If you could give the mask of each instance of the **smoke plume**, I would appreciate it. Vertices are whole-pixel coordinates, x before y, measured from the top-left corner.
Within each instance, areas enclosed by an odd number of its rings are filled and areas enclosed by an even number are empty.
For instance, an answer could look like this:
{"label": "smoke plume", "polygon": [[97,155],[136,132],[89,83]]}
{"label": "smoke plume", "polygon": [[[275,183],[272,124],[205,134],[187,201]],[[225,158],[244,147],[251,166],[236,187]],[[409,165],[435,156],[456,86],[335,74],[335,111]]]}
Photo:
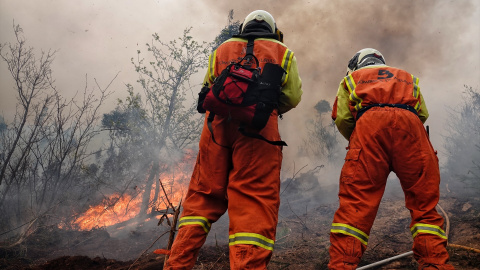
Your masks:
{"label": "smoke plume", "polygon": [[[352,1],[348,0],[326,1],[302,1],[293,3],[289,1],[266,1],[256,5],[237,4],[228,2],[209,1],[214,13],[227,14],[228,9],[234,9],[235,19],[241,21],[250,12],[256,9],[265,9],[275,17],[278,28],[284,32],[284,43],[292,49],[296,55],[303,84],[304,95],[298,107],[285,115],[285,119],[280,121],[282,136],[289,145],[283,153],[286,160],[298,160],[297,149],[303,142],[298,130],[305,131],[305,120],[314,116],[314,105],[323,99],[333,103],[339,82],[345,74],[348,61],[358,50],[368,47],[376,48],[384,54],[388,65],[405,69],[420,78],[420,86],[430,113],[430,118],[427,123],[433,131],[432,142],[437,149],[442,147],[441,133],[443,124],[448,120],[445,111],[445,106],[453,106],[460,101],[460,97],[464,84],[479,86],[478,68],[480,32],[478,24],[473,22],[478,19],[480,5],[474,1],[465,1],[449,2],[429,0],[421,1]],[[347,142],[343,139],[342,143],[346,146]]]}

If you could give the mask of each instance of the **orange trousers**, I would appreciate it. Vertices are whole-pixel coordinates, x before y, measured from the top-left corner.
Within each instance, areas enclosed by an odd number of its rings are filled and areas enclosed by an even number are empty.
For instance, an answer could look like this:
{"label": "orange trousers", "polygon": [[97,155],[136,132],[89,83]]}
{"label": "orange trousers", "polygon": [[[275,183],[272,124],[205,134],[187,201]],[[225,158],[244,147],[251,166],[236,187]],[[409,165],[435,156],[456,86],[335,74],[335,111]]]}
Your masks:
{"label": "orange trousers", "polygon": [[443,227],[444,220],[437,212],[435,208],[439,199],[439,187],[440,179],[438,159],[420,119],[413,113],[404,109],[384,107],[386,108],[372,108],[368,111],[357,121],[355,129],[350,138],[349,147],[340,176],[339,195],[339,207],[334,216],[330,237],[331,246],[329,250],[330,260],[328,265],[329,269],[356,269],[367,246],[369,234],[385,189],[387,177],[391,171],[395,172],[400,181],[405,197],[405,205],[409,209],[412,220],[410,226],[412,232],[414,256],[419,264],[419,269],[454,269],[448,262],[449,256],[446,250],[447,239]]}
{"label": "orange trousers", "polygon": [[[216,222],[228,209],[229,221],[229,254],[231,269],[266,269],[272,253],[278,219],[280,179],[280,173],[282,158],[282,147],[269,144],[261,140],[245,136],[238,132],[239,123],[216,115],[212,124],[214,137],[217,144],[212,139],[212,135],[205,122],[200,141],[197,159],[184,203],[177,236],[172,246],[171,253],[165,269],[192,269],[197,258],[199,250],[204,243],[212,223]],[[272,140],[280,140],[277,112],[273,112],[266,127],[259,132],[267,139]]]}

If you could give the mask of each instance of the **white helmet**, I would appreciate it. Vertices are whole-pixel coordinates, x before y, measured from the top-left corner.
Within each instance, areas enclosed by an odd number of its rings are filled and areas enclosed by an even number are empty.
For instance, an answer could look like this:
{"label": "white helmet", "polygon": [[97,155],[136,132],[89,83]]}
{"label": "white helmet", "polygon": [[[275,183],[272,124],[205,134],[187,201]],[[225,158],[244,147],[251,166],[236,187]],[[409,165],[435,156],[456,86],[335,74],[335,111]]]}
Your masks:
{"label": "white helmet", "polygon": [[383,56],[378,50],[371,48],[366,48],[357,52],[350,60],[348,64],[347,73],[350,72],[350,73],[360,68],[370,65],[377,65],[386,64],[385,60]]}
{"label": "white helmet", "polygon": [[260,23],[266,27],[272,32],[270,33],[275,33],[276,31],[276,26],[275,21],[272,15],[266,11],[262,10],[256,10],[247,15],[244,21],[241,26],[241,33],[243,33],[246,27],[251,23]]}

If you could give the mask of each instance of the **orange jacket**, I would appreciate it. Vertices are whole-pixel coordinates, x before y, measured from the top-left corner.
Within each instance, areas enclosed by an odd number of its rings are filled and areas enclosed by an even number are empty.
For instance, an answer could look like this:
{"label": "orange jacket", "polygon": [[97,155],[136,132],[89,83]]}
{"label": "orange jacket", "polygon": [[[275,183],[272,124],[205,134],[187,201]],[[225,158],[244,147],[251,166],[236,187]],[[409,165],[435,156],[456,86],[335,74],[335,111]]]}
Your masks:
{"label": "orange jacket", "polygon": [[[299,76],[296,59],[293,52],[287,48],[287,46],[281,42],[270,38],[256,38],[254,44],[254,55],[258,58],[260,67],[263,68],[266,63],[271,63],[280,65],[286,71],[286,75],[282,79],[282,93],[280,97],[279,112],[280,114],[284,113],[297,106],[301,99],[302,92],[301,85],[301,80]],[[245,56],[246,52],[247,39],[235,37],[226,41],[215,50],[209,57],[209,64],[204,83],[207,82],[211,85],[215,78],[219,76],[222,70],[226,68],[231,62],[236,62]]]}
{"label": "orange jacket", "polygon": [[344,78],[340,83],[332,112],[332,118],[335,122],[341,134],[348,140],[355,126],[356,115],[359,110],[369,105],[378,103],[401,104],[409,105],[417,111],[422,122],[425,122],[428,117],[428,111],[418,85],[419,79],[404,70],[384,65],[374,65],[365,67],[355,71]]}

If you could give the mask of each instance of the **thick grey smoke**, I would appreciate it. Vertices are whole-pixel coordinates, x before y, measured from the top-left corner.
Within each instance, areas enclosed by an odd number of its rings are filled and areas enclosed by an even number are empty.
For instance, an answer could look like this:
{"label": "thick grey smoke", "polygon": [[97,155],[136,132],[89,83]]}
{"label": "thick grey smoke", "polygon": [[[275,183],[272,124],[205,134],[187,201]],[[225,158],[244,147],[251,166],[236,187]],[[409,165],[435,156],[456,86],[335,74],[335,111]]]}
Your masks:
{"label": "thick grey smoke", "polygon": [[[120,71],[119,77],[112,87],[117,88],[114,99],[126,96],[124,84],[133,82],[137,79],[129,60],[136,55],[136,49],[145,50],[144,43],[151,41],[151,34],[157,32],[166,42],[178,37],[186,27],[193,26],[192,35],[198,40],[211,41],[227,23],[228,11],[234,9],[234,20],[241,20],[254,9],[264,9],[272,13],[285,36],[285,42],[296,54],[304,86],[304,97],[298,108],[287,114],[281,123],[282,135],[289,145],[285,150],[285,158],[292,158],[301,144],[305,122],[314,112],[313,106],[322,99],[333,102],[339,81],[345,73],[347,62],[354,53],[363,47],[374,47],[384,54],[389,65],[406,69],[420,78],[420,84],[431,115],[428,123],[432,130],[432,141],[437,148],[442,146],[441,130],[448,116],[444,109],[445,105],[455,105],[460,102],[460,94],[465,84],[477,87],[480,83],[478,73],[480,33],[480,2],[473,0],[456,1],[414,0],[399,1],[307,0],[293,2],[284,0],[248,1],[194,1],[179,0],[174,2],[163,0],[147,1],[141,4],[124,1],[108,1],[104,2],[86,1],[69,5],[60,1],[38,4],[20,0],[0,3],[1,42],[12,41],[12,20],[23,26],[28,43],[38,50],[59,49],[54,66],[54,74],[58,87],[69,97],[69,93],[84,89],[85,74],[97,78],[101,85],[105,85]],[[0,71],[2,91],[0,101],[0,109],[7,121],[14,110],[11,85],[7,84],[9,78],[3,67]]]}
{"label": "thick grey smoke", "polygon": [[[116,91],[114,98],[126,97],[125,83],[134,83],[137,78],[129,59],[135,56],[137,49],[145,50],[144,44],[151,41],[151,34],[157,32],[165,42],[181,36],[183,29],[193,26],[192,36],[199,41],[211,41],[227,23],[228,11],[234,9],[234,20],[241,21],[252,10],[263,9],[272,13],[284,35],[284,41],[296,54],[303,83],[304,95],[299,107],[285,115],[280,124],[282,137],[290,145],[284,149],[284,179],[292,176],[297,171],[307,165],[301,173],[314,170],[324,161],[303,157],[299,152],[307,133],[305,123],[315,115],[314,106],[321,100],[328,100],[332,105],[340,79],[345,75],[347,62],[354,53],[365,47],[374,47],[383,53],[389,65],[406,69],[420,78],[420,85],[431,115],[427,123],[430,127],[433,146],[441,150],[443,142],[442,133],[449,116],[445,107],[460,104],[464,84],[478,88],[480,84],[479,70],[480,56],[480,0],[447,1],[423,0],[382,1],[374,0],[305,0],[297,1],[277,0],[217,1],[211,0],[191,1],[187,0],[115,1],[82,1],[73,3],[61,1],[17,1],[0,1],[0,44],[12,40],[12,20],[22,26],[30,46],[39,50],[58,49],[54,70],[55,81],[62,94],[68,97],[85,87],[85,73],[89,74],[89,84],[94,76],[103,87],[119,72],[119,77],[112,86]],[[8,84],[9,77],[3,64],[0,68],[0,115],[4,114],[6,122],[15,110],[12,85]],[[336,165],[315,170],[322,176],[321,184],[337,183],[340,170]],[[109,108],[105,108],[106,113],[115,107],[116,103],[113,98]],[[347,141],[340,137],[340,144],[346,147]],[[198,84],[204,75],[200,73]]]}
{"label": "thick grey smoke", "polygon": [[[119,72],[119,77],[112,86],[116,89],[115,98],[123,98],[126,94],[124,83],[134,83],[137,77],[129,61],[137,49],[144,50],[144,44],[150,41],[152,33],[157,32],[165,42],[181,35],[182,30],[190,26],[194,27],[192,34],[198,40],[211,41],[227,23],[228,12],[234,9],[234,20],[241,20],[254,9],[266,9],[275,17],[279,28],[284,32],[284,41],[296,54],[303,83],[304,97],[298,108],[288,113],[280,123],[282,137],[290,145],[284,149],[284,160],[285,176],[290,176],[297,169],[307,165],[311,168],[320,165],[318,160],[307,159],[298,153],[307,135],[306,121],[314,116],[314,106],[321,100],[333,102],[340,79],[344,76],[347,62],[354,53],[363,47],[374,47],[383,53],[389,65],[406,69],[420,78],[420,85],[430,113],[429,124],[434,147],[441,150],[443,143],[442,132],[449,117],[444,107],[460,104],[464,84],[479,88],[480,30],[480,2],[474,0],[454,1],[417,0],[395,1],[361,1],[347,0],[289,1],[283,0],[253,1],[217,1],[209,0],[192,2],[184,0],[174,1],[156,0],[139,4],[123,1],[104,2],[84,1],[74,4],[67,4],[60,1],[38,4],[22,1],[0,3],[1,17],[1,42],[12,41],[11,25],[13,20],[24,28],[27,41],[38,50],[58,49],[54,67],[54,75],[59,89],[67,96],[85,87],[85,74],[97,78],[101,85],[105,85]],[[7,122],[14,111],[12,85],[8,84],[9,77],[3,66],[0,70],[1,82],[0,110]],[[330,178],[335,178],[339,171],[335,170]],[[347,142],[340,137],[341,144],[346,146]],[[111,110],[116,105],[112,99]],[[203,74],[199,74],[199,85]]]}
{"label": "thick grey smoke", "polygon": [[478,87],[480,80],[478,74],[480,31],[478,23],[480,3],[476,1],[462,1],[452,2],[428,0],[424,1],[353,1],[349,0],[331,1],[302,1],[293,3],[289,1],[264,1],[260,4],[250,6],[214,1],[210,1],[212,9],[220,13],[226,13],[230,8],[235,10],[235,19],[242,21],[244,16],[254,9],[265,9],[275,17],[278,26],[284,33],[284,41],[296,54],[303,83],[304,97],[298,108],[285,115],[285,119],[281,122],[282,136],[290,144],[284,151],[286,160],[299,159],[295,157],[296,149],[302,143],[298,130],[305,130],[305,119],[313,116],[313,108],[316,103],[323,99],[333,103],[339,82],[345,73],[348,60],[359,50],[366,47],[376,48],[384,54],[388,65],[406,69],[420,78],[420,85],[430,113],[430,118],[427,122],[432,131],[432,142],[437,149],[442,147],[441,133],[448,116],[445,112],[445,106],[454,106],[461,101],[460,97],[464,84]]}

